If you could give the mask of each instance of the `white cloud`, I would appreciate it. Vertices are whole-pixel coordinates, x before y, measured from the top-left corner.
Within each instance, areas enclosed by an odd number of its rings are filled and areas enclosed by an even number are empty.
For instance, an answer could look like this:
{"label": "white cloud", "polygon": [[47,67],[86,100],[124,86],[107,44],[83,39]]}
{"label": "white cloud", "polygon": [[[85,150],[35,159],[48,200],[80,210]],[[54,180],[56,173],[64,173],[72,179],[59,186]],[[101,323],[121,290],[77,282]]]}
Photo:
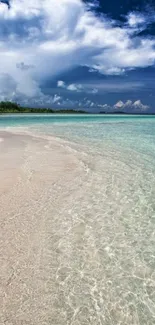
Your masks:
{"label": "white cloud", "polygon": [[133,105],[134,110],[137,111],[137,110],[143,112],[147,111],[149,108],[149,106],[147,105],[143,105],[141,101],[142,100],[138,100],[134,102]]}
{"label": "white cloud", "polygon": [[143,15],[137,12],[131,12],[128,16],[128,22],[129,26],[134,27],[135,27],[138,25],[144,24],[143,25],[146,23],[146,17]]}
{"label": "white cloud", "polygon": [[78,92],[83,91],[83,88],[81,84],[71,84],[67,85],[64,81],[60,80],[57,82],[57,87],[64,88],[70,91],[74,91]]}
{"label": "white cloud", "polygon": [[[5,5],[1,3],[0,8],[0,74],[8,73],[17,85],[18,91],[24,95],[34,97],[40,95],[40,85],[44,80],[58,76],[63,72],[79,66],[87,66],[92,71],[96,70],[104,74],[120,74],[129,69],[144,67],[154,65],[155,59],[155,38],[150,39],[148,36],[140,37],[137,36],[139,29],[138,25],[143,23],[145,17],[141,16],[137,13],[131,13],[127,18],[127,23],[120,27],[116,26],[115,22],[106,17],[96,16],[94,12],[89,9],[83,1],[79,0],[33,0],[29,1],[25,0],[12,0],[10,9]],[[76,86],[70,85],[69,90],[73,90]],[[21,69],[18,68],[22,61]],[[59,85],[59,87],[63,87],[63,84]],[[28,67],[34,67],[30,70]]]}
{"label": "white cloud", "polygon": [[59,80],[57,83],[57,87],[64,88],[67,90],[74,92],[83,92],[92,94],[96,94],[98,93],[98,89],[91,87],[92,86],[88,84],[88,85],[77,84],[73,83],[68,85],[63,81]]}
{"label": "white cloud", "polygon": [[57,86],[61,88],[65,88],[65,82],[61,80],[60,80],[57,82]]}
{"label": "white cloud", "polygon": [[100,104],[97,102],[91,100],[86,97],[81,100],[72,100],[68,99],[64,100],[62,97],[60,102],[61,106],[69,108],[75,108],[79,107],[81,109],[96,112],[104,112],[111,113],[116,112],[137,113],[144,113],[148,111],[149,110],[149,106],[142,103],[141,100],[136,100],[138,101],[133,102],[130,100],[125,101],[127,102],[120,101],[122,100],[118,101],[116,104],[109,106],[111,105],[105,104]]}
{"label": "white cloud", "polygon": [[124,102],[120,100],[121,101],[119,101],[112,107],[116,110],[121,110],[126,111],[124,110],[129,110],[133,112],[144,112],[148,110],[150,106],[142,104],[141,100],[137,100],[134,102],[130,101],[132,100],[127,100],[124,104]]}
{"label": "white cloud", "polygon": [[123,108],[124,108],[124,104],[121,100],[117,102],[114,106],[114,108],[118,109]]}
{"label": "white cloud", "polygon": [[53,105],[57,105],[59,101],[60,102],[63,103],[63,98],[57,94],[51,95],[47,95],[43,94],[39,89],[36,96],[28,96],[26,91],[24,95],[22,91],[21,92],[19,86],[11,76],[7,74],[0,74],[0,101],[11,101],[20,103],[21,105],[28,106],[37,106],[50,107]]}
{"label": "white cloud", "polygon": [[78,92],[83,90],[82,86],[79,84],[71,84],[67,86],[67,89],[71,91],[77,91]]}
{"label": "white cloud", "polygon": [[53,103],[57,103],[58,102],[61,100],[61,97],[56,94],[55,94],[53,98]]}
{"label": "white cloud", "polygon": [[140,12],[138,11],[130,12],[127,16],[127,22],[129,26],[130,27],[134,29],[136,28],[140,30],[142,30],[146,29],[148,25],[154,22],[155,18],[155,12],[154,10],[150,10],[149,8],[149,6],[145,12],[145,13]]}

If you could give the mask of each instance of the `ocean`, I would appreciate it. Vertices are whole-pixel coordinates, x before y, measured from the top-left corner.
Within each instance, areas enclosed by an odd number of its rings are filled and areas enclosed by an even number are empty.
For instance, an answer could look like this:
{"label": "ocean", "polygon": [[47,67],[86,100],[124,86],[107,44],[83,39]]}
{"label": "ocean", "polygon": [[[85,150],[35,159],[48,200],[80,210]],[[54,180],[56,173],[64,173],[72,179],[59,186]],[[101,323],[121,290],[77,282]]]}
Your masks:
{"label": "ocean", "polygon": [[139,155],[140,160],[145,163],[149,161],[153,168],[153,161],[155,153],[155,116],[148,115],[79,115],[63,115],[25,114],[18,114],[14,115],[0,115],[0,128],[22,128],[47,135],[53,135],[81,144],[81,141],[95,150],[99,150],[103,153],[105,148],[116,150],[116,151],[123,150],[130,155],[133,153]]}
{"label": "ocean", "polygon": [[[49,141],[47,148],[52,156],[50,149],[50,139],[56,139],[65,152],[69,153],[78,161],[82,174],[77,175],[72,181],[70,188],[65,187],[69,198],[58,218],[65,216],[64,235],[61,242],[62,248],[58,253],[61,257],[64,280],[58,282],[63,293],[68,300],[64,301],[62,296],[62,305],[60,309],[55,307],[59,314],[62,306],[72,314],[72,308],[74,312],[74,317],[68,321],[69,313],[54,324],[91,324],[96,325],[103,324],[108,325],[155,324],[155,191],[155,116],[131,115],[20,115],[0,116],[0,129],[14,132],[30,134]],[[68,180],[75,164],[69,167]],[[60,201],[60,210],[63,208]],[[61,191],[60,185],[57,191]],[[69,227],[66,223],[70,221]],[[61,297],[56,293],[58,299]],[[67,303],[69,307],[64,307]]]}

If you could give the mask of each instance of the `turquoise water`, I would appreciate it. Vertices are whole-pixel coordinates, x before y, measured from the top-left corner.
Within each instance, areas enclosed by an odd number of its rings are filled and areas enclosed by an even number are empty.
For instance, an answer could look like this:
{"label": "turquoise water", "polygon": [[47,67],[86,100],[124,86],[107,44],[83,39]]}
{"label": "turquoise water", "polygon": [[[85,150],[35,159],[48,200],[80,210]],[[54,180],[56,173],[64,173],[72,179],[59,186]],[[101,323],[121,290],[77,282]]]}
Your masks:
{"label": "turquoise water", "polygon": [[60,115],[28,114],[20,115],[2,115],[0,118],[0,128],[14,128],[21,127],[34,132],[38,132],[47,135],[55,135],[59,138],[85,145],[94,152],[96,151],[102,153],[106,150],[116,152],[120,152],[121,155],[130,158],[133,153],[135,158],[140,160],[145,166],[147,170],[148,167],[154,169],[155,149],[155,116],[137,115]]}
{"label": "turquoise water", "polygon": [[[66,223],[71,216],[71,225],[63,239],[63,248],[70,247],[75,238],[72,228],[72,224],[79,226],[78,233],[84,228],[84,234],[80,242],[75,243],[71,248],[72,254],[72,259],[66,255],[61,255],[65,266],[66,260],[72,271],[63,287],[66,297],[69,297],[76,310],[81,308],[81,319],[77,324],[87,324],[87,315],[91,314],[92,318],[89,319],[89,324],[97,325],[102,324],[108,325],[115,324],[130,325],[128,324],[138,325],[155,324],[155,193],[155,116],[109,116],[81,115],[75,116],[63,115],[55,116],[35,115],[17,116],[1,116],[0,121],[0,129],[24,131],[36,134],[49,140],[44,149],[51,160],[54,154],[53,146],[50,141],[55,136],[64,153],[70,154],[80,165],[80,172],[76,179],[71,181],[69,190],[66,185],[68,204],[64,206],[63,213],[60,217],[66,216]],[[36,153],[31,151],[30,161]],[[70,293],[72,289],[75,301]],[[59,194],[61,188],[57,188]],[[50,159],[48,163],[49,169]],[[51,197],[52,201],[52,188]]]}
{"label": "turquoise water", "polygon": [[124,143],[130,147],[134,147],[138,149],[139,145],[148,150],[150,146],[152,150],[154,150],[155,132],[155,116],[137,115],[67,115],[50,115],[28,114],[20,115],[0,115],[0,128],[9,127],[30,127],[35,130],[43,131],[48,133],[53,132],[60,136],[79,138],[87,139],[91,141],[103,141],[104,139],[113,141],[119,144]]}
{"label": "turquoise water", "polygon": [[98,115],[80,114],[51,114],[53,115],[45,114],[5,114],[0,116],[0,125],[8,125],[8,123],[12,125],[13,126],[21,124],[23,125],[37,123],[61,123],[84,122],[98,122],[100,123],[108,121],[127,121],[150,120],[155,119],[155,115],[118,115],[120,114],[115,115],[111,115],[105,114],[107,115],[102,115],[96,114]]}
{"label": "turquoise water", "polygon": [[34,131],[41,132],[48,135],[53,134],[63,138],[81,143],[81,139],[85,143],[101,148],[108,146],[112,148],[122,149],[132,151],[143,154],[143,158],[154,159],[155,157],[155,116],[137,115],[64,115],[33,115],[26,114],[24,115],[5,115],[0,117],[0,128],[15,127],[24,127],[29,128]]}

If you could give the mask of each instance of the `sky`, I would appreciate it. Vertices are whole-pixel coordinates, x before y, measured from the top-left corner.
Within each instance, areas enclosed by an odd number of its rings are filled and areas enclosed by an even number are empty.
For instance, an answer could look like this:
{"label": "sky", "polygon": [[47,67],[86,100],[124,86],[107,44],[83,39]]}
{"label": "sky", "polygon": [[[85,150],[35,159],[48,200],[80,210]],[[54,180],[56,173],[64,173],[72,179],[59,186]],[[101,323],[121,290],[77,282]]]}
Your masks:
{"label": "sky", "polygon": [[57,109],[64,108],[86,110],[92,112],[104,111],[108,112],[119,111],[135,113],[155,113],[155,0],[102,0],[98,1],[62,0],[0,0],[0,101],[8,100],[13,101],[25,106],[38,107],[49,107]]}

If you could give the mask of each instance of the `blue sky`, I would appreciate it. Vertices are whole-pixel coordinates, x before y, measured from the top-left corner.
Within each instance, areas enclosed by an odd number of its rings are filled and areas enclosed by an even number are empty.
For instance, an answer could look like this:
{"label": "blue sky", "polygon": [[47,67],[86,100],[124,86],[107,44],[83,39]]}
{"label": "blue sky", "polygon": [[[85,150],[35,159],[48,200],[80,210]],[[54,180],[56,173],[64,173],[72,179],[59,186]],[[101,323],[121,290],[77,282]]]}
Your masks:
{"label": "blue sky", "polygon": [[26,106],[40,107],[67,108],[85,109],[89,111],[123,111],[136,113],[155,112],[155,5],[155,1],[131,0],[106,0],[102,1],[60,0],[14,0],[10,1],[0,0],[0,100],[12,100]]}

